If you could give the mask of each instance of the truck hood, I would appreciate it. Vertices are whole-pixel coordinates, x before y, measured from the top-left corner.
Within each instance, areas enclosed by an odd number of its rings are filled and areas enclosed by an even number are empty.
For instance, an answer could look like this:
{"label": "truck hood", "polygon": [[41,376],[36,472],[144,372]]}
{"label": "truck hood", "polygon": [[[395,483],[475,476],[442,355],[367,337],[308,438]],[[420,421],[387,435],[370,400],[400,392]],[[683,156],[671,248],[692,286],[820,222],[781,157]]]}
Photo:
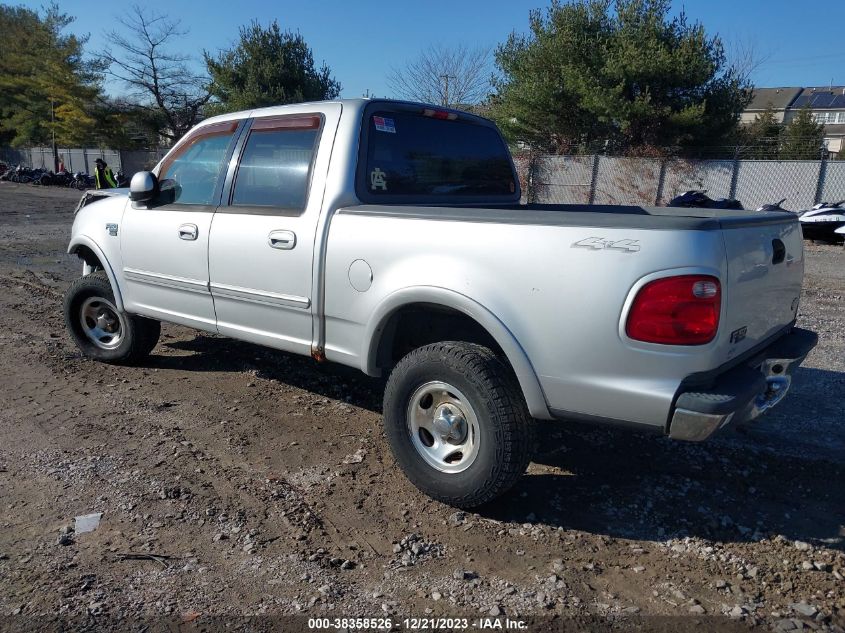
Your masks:
{"label": "truck hood", "polygon": [[80,209],[94,202],[111,197],[122,196],[128,196],[129,188],[113,188],[109,189],[89,190],[84,192],[74,212],[74,214],[78,213]]}

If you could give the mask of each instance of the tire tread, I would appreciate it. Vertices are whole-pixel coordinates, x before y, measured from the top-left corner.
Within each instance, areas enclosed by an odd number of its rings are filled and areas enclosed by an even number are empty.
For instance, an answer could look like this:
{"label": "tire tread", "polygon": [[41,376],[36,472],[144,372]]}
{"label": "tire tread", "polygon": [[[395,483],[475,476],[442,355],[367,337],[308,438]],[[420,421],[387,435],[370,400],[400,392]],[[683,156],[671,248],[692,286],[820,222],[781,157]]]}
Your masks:
{"label": "tire tread", "polygon": [[100,361],[113,364],[134,364],[147,357],[157,343],[160,335],[160,322],[140,316],[124,313],[127,332],[123,335],[127,336],[128,344],[125,349],[115,354],[105,354],[88,341],[77,331],[75,321],[75,303],[78,295],[95,293],[114,302],[114,294],[107,275],[104,271],[99,270],[79,278],[72,283],[65,294],[64,301],[64,312],[66,325],[78,347],[86,355]]}
{"label": "tire tread", "polygon": [[391,409],[390,404],[400,397],[405,375],[409,369],[425,362],[436,360],[453,370],[474,378],[483,393],[488,395],[499,423],[490,425],[495,432],[496,463],[483,483],[471,492],[459,495],[427,486],[423,491],[438,500],[459,507],[471,508],[486,503],[506,492],[519,480],[530,462],[534,449],[534,422],[529,413],[520,388],[512,370],[492,350],[479,344],[459,341],[445,341],[419,347],[408,354],[397,364],[390,376],[385,393],[385,425],[400,423],[386,418]]}

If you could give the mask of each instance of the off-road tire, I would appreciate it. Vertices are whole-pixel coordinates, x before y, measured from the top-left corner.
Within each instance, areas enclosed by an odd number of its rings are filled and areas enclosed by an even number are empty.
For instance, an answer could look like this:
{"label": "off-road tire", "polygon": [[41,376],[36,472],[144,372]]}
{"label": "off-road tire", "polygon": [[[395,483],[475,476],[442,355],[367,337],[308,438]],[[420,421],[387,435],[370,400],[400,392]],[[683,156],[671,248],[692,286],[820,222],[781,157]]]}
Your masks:
{"label": "off-road tire", "polygon": [[[487,503],[508,491],[524,473],[531,459],[535,446],[534,422],[529,413],[517,380],[509,366],[487,347],[467,342],[440,342],[417,348],[401,359],[390,375],[384,395],[383,420],[385,431],[395,459],[409,480],[424,493],[437,500],[459,508],[471,508]],[[478,453],[469,467],[462,472],[450,473],[442,472],[427,463],[413,443],[409,420],[409,406],[414,393],[422,386],[432,381],[441,381],[453,385],[464,394],[475,412],[479,429]]]}
{"label": "off-road tire", "polygon": [[103,349],[92,342],[84,332],[81,319],[81,308],[86,299],[98,297],[114,304],[114,294],[105,271],[97,271],[74,281],[64,295],[64,315],[66,327],[75,343],[85,356],[103,362],[114,364],[135,364],[148,356],[157,343],[160,335],[160,321],[126,313],[121,314],[122,339],[118,345],[112,349]]}

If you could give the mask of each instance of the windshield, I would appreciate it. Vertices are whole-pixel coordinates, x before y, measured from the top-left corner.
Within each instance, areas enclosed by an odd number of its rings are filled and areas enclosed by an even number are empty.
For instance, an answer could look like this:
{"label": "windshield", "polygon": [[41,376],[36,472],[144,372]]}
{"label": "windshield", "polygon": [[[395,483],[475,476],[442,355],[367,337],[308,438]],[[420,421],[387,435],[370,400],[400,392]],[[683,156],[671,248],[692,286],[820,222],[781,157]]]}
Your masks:
{"label": "windshield", "polygon": [[[516,183],[507,147],[494,127],[480,124],[470,119],[442,119],[424,115],[422,108],[420,112],[368,111],[365,123],[366,150],[363,173],[359,173],[359,196],[362,200],[379,201],[438,202],[453,199],[472,201],[480,199],[506,201],[515,199]],[[441,116],[446,116],[447,112],[437,112]]]}

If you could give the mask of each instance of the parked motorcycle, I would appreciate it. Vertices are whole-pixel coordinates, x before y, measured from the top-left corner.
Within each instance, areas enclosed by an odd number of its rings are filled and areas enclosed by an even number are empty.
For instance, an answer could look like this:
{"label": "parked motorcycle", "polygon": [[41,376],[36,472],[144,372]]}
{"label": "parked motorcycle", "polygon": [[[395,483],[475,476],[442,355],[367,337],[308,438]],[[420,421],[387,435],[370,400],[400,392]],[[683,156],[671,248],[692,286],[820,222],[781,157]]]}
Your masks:
{"label": "parked motorcycle", "polygon": [[835,203],[823,202],[815,205],[810,209],[799,212],[799,221],[801,225],[804,238],[808,239],[833,242],[837,242],[843,240],[843,233],[838,229],[845,228],[845,199]]}
{"label": "parked motorcycle", "polygon": [[43,168],[37,168],[30,171],[29,175],[31,179],[30,182],[35,185],[48,185],[52,184],[54,173]]}
{"label": "parked motorcycle", "polygon": [[43,169],[34,170],[33,177],[33,184],[45,186],[55,185],[57,182],[58,175],[51,171]]}
{"label": "parked motorcycle", "polygon": [[55,186],[61,186],[65,187],[69,186],[74,176],[69,172],[63,171],[54,175],[53,182],[52,184]]}
{"label": "parked motorcycle", "polygon": [[7,172],[9,181],[12,182],[26,184],[32,182],[35,175],[41,175],[34,170],[31,170],[19,164],[12,170],[10,170],[11,173]]}
{"label": "parked motorcycle", "polygon": [[742,209],[744,208],[739,200],[725,198],[713,199],[706,195],[706,190],[691,190],[683,193],[671,199],[667,206],[671,207],[694,208],[733,209]]}
{"label": "parked motorcycle", "polygon": [[81,191],[87,189],[91,189],[95,187],[95,179],[91,176],[82,172],[77,172],[73,174],[71,181],[70,181],[67,186],[76,188],[76,189]]}
{"label": "parked motorcycle", "polygon": [[11,178],[15,171],[16,166],[6,166],[2,173],[0,173],[0,181],[11,181]]}

